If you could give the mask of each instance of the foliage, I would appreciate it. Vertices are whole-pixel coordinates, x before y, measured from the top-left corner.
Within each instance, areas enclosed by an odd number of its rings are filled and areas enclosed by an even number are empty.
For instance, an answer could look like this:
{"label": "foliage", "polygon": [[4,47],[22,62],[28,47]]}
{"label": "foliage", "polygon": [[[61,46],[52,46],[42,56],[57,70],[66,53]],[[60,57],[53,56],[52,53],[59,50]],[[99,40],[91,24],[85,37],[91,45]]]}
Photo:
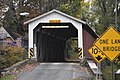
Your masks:
{"label": "foliage", "polygon": [[[115,13],[116,15],[115,8],[116,10],[115,5],[115,1],[117,0],[93,0],[93,4],[91,6],[91,12],[94,14],[92,14],[90,19],[89,20],[89,24],[97,30],[95,31],[99,34],[102,34],[109,26],[113,26],[116,27],[115,22]],[[119,14],[120,8],[117,6],[117,14],[118,12]],[[120,22],[118,21],[117,23],[119,27],[120,23]],[[118,0],[117,5],[119,4],[120,2],[120,0]],[[117,17],[120,17],[120,15],[118,14]],[[118,19],[119,21],[119,18]]]}
{"label": "foliage", "polygon": [[78,54],[76,53],[70,53],[70,60],[78,60]]}
{"label": "foliage", "polygon": [[76,44],[78,44],[78,40],[76,38],[73,38],[69,39],[66,43],[66,52],[65,50],[66,58],[67,58],[71,60],[78,60],[78,56],[77,49],[78,45]]}
{"label": "foliage", "polygon": [[[27,20],[28,20],[37,16],[44,13],[49,11],[53,9],[57,9],[59,5],[66,2],[68,0],[0,0],[0,9],[3,10],[1,9],[5,8],[3,9],[8,8],[8,11],[4,12],[3,13],[4,17],[5,16],[3,21],[4,23],[3,22],[4,26],[3,24],[4,27],[8,27],[14,32],[16,32],[22,35],[25,35],[25,31],[28,31],[26,30],[25,29],[23,23],[24,22]],[[23,18],[23,16],[24,15],[20,16],[20,13],[25,13],[23,12],[28,12],[30,15],[26,17],[25,14]],[[1,13],[0,15],[1,17]],[[1,25],[1,21],[0,23]]]}
{"label": "foliage", "polygon": [[[113,26],[115,27],[116,26],[115,23],[115,1],[113,0],[89,0],[88,2],[84,2],[84,0],[68,0],[68,2],[61,5],[60,4],[60,8],[59,9],[64,12],[77,18],[87,22],[90,26],[94,28],[98,34],[101,34],[108,28],[106,27]],[[119,18],[120,16],[119,12],[120,10],[120,6],[116,7],[118,8],[117,10],[118,16],[117,14],[118,20],[118,28],[120,24]],[[120,0],[118,0],[117,4],[119,4],[120,2]]]}
{"label": "foliage", "polygon": [[88,3],[84,3],[84,1],[82,0],[68,0],[68,2],[61,5],[60,5],[59,9],[61,9],[59,10],[66,13],[79,19],[85,20],[85,18],[83,17],[87,16],[89,4]]}
{"label": "foliage", "polygon": [[[111,71],[112,69],[111,62],[109,60],[105,59],[106,60],[102,61],[102,65],[101,68],[102,66],[103,79],[104,80],[111,80],[111,73],[112,75]],[[114,73],[117,72],[117,71],[120,67],[120,60],[119,59],[120,57],[118,57],[114,62],[114,68],[113,66],[114,70]],[[116,80],[118,78],[117,76]],[[120,77],[119,76],[119,78],[120,78]]]}
{"label": "foliage", "polygon": [[0,65],[0,69],[3,68],[7,67],[11,65],[12,65],[17,62],[25,59],[26,57],[26,50],[25,49],[13,46],[5,46],[7,47],[3,47],[1,51],[0,49],[0,51],[4,53],[1,55],[0,56],[1,57],[0,60],[1,61]]}
{"label": "foliage", "polygon": [[[112,67],[110,66],[105,66],[102,70],[103,76],[103,80],[111,80],[112,73],[111,70],[112,72]],[[114,72],[115,70],[116,72],[117,68],[114,64]]]}
{"label": "foliage", "polygon": [[7,75],[5,77],[4,75],[1,79],[0,77],[0,80],[11,80],[15,79],[15,76],[11,75]]}
{"label": "foliage", "polygon": [[16,32],[16,29],[18,25],[18,22],[16,14],[15,8],[13,4],[12,0],[10,0],[10,2],[9,0],[7,4],[6,2],[7,7],[9,8],[7,12],[5,12],[4,25],[4,27],[8,27],[9,28],[13,31]]}
{"label": "foliage", "polygon": [[115,61],[115,63],[118,69],[120,69],[120,55]]}
{"label": "foliage", "polygon": [[104,67],[103,71],[102,69],[103,76],[103,80],[111,80],[111,67],[109,66],[105,66],[107,67]]}
{"label": "foliage", "polygon": [[91,10],[95,13],[93,14],[97,16],[95,17],[97,20],[97,24],[95,25],[93,21],[92,23],[94,24],[90,24],[94,27],[96,28],[94,29],[96,29],[98,34],[100,34],[104,32],[107,28],[108,27],[112,25],[114,26],[115,24],[115,20],[114,22],[115,16],[114,18],[115,14],[114,13],[115,5],[113,0],[99,0],[95,1]]}
{"label": "foliage", "polygon": [[0,69],[5,68],[6,67],[5,63],[7,62],[4,56],[4,55],[6,52],[4,50],[0,49]]}
{"label": "foliage", "polygon": [[[59,9],[59,10],[64,12],[77,18],[85,21],[92,27],[95,29],[98,34],[102,34],[107,28],[108,27],[112,25],[112,26],[116,26],[115,23],[115,2],[116,0],[88,0],[88,2],[84,2],[84,0],[1,0],[0,3],[0,8],[7,6],[9,7],[9,10],[5,13],[5,17],[4,26],[7,26],[14,30],[18,27],[18,29],[17,29],[20,34],[23,34],[24,31],[23,30],[21,27],[21,22],[25,22],[24,21],[32,18],[49,11],[53,9]],[[118,20],[117,18],[118,28],[120,24],[120,5],[118,5],[120,2],[120,0],[117,0],[118,1],[117,5],[117,14]],[[27,12],[31,14],[28,17],[24,18],[21,21],[19,14],[23,12]]]}

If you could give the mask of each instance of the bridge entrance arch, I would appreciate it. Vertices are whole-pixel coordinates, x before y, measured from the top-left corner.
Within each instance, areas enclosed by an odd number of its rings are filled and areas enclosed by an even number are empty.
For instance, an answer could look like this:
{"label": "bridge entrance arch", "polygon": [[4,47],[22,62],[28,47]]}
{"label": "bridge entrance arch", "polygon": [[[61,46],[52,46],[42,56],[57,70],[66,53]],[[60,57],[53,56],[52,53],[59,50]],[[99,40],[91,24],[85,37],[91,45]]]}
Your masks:
{"label": "bridge entrance arch", "polygon": [[66,41],[72,37],[78,37],[78,30],[74,27],[75,26],[71,24],[73,23],[39,23],[39,24],[34,30],[34,34],[33,32],[34,36],[33,34],[34,38],[33,43],[36,44],[37,52],[37,60],[40,61],[65,61],[66,56],[67,57],[65,53],[66,47]]}
{"label": "bridge entrance arch", "polygon": [[[29,43],[28,48],[28,57],[30,58],[34,58],[39,61],[64,61],[65,59],[64,52],[63,54],[65,47],[65,41],[69,39],[71,37],[78,37],[78,48],[81,48],[81,58],[83,58],[85,56],[90,57],[88,50],[92,45],[98,36],[96,34],[93,29],[91,29],[89,25],[85,22],[79,19],[77,19],[71,16],[57,10],[53,10],[34,18],[30,20],[25,22],[24,24],[28,24],[28,33],[29,37],[28,39]],[[52,53],[53,52],[52,56],[50,53]],[[39,44],[41,45],[38,45]],[[59,53],[56,53],[57,52]]]}

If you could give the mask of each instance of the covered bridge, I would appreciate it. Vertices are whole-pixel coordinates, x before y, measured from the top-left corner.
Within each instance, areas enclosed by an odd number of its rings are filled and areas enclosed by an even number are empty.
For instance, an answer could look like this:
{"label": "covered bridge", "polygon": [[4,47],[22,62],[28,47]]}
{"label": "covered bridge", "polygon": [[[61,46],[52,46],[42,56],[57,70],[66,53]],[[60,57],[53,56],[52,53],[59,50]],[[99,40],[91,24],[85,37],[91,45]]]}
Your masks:
{"label": "covered bridge", "polygon": [[35,58],[39,61],[63,61],[65,60],[64,53],[66,42],[69,38],[74,37],[78,37],[78,48],[81,48],[81,52],[82,54],[81,58],[89,56],[88,50],[93,44],[97,37],[97,36],[93,30],[90,27],[87,23],[79,19],[77,19],[71,16],[57,10],[53,10],[34,18],[30,20],[25,22],[24,24],[28,24],[29,32],[29,43],[28,54],[29,58]]}

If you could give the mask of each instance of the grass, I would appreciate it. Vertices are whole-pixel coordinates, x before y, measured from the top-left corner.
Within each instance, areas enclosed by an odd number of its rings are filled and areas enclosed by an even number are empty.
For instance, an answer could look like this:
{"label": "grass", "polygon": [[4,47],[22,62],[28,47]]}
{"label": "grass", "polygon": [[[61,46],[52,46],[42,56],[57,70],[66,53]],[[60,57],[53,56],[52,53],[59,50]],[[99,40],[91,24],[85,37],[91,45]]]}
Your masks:
{"label": "grass", "polygon": [[[85,78],[76,78],[74,79],[70,79],[73,80],[89,80]],[[94,79],[88,79],[91,80],[96,80]]]}
{"label": "grass", "polygon": [[0,80],[11,80],[15,79],[15,76],[11,75],[7,75],[5,76],[0,78]]}

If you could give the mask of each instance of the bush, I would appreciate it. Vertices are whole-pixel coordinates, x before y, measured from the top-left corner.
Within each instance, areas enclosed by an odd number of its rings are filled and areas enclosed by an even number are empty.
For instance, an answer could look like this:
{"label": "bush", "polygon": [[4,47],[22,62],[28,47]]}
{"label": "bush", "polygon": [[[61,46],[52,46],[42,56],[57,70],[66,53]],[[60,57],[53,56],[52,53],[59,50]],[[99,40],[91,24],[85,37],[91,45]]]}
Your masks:
{"label": "bush", "polygon": [[16,77],[12,75],[8,75],[1,77],[0,80],[15,80]]}
{"label": "bush", "polygon": [[1,69],[5,67],[5,62],[7,62],[5,59],[4,55],[2,54],[6,53],[2,51],[4,50],[0,50],[0,69]]}
{"label": "bush", "polygon": [[111,67],[109,66],[105,66],[107,67],[104,67],[103,71],[102,69],[103,76],[103,80],[111,80]]}
{"label": "bush", "polygon": [[25,59],[26,57],[26,50],[23,48],[12,46],[9,45],[4,47],[0,50],[1,53],[2,51],[2,55],[0,55],[0,69],[7,67],[11,65],[15,64],[15,63]]}
{"label": "bush", "polygon": [[120,56],[115,60],[115,64],[116,64],[118,69],[120,69]]}
{"label": "bush", "polygon": [[[111,80],[112,76],[112,67],[110,66],[105,66],[102,70],[103,76],[103,80]],[[115,66],[114,64],[114,72],[116,72],[117,68],[116,64]]]}

